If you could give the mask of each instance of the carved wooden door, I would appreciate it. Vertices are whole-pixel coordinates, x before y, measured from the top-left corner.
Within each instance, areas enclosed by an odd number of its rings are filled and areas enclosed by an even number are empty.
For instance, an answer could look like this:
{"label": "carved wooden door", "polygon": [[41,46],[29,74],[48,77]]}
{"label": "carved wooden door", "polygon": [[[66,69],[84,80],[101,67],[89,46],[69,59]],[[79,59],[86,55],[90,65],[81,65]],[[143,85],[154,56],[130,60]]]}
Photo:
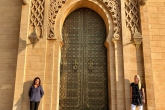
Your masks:
{"label": "carved wooden door", "polygon": [[60,81],[60,104],[59,106],[60,110],[108,110],[108,96],[107,91],[108,93],[107,84],[107,57],[106,59],[107,54],[106,49],[104,45],[104,42],[106,38],[106,30],[105,25],[101,17],[97,13],[90,9],[86,8],[81,8],[71,13],[66,19],[63,26],[63,38],[64,44],[62,48],[61,60]]}

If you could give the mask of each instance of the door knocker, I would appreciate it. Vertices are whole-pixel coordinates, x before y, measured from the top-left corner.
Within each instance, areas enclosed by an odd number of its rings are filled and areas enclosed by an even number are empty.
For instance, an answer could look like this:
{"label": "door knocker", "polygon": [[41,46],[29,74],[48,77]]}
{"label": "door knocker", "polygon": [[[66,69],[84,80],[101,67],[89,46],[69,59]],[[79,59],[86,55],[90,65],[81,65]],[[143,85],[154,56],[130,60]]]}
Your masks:
{"label": "door knocker", "polygon": [[88,68],[91,72],[93,69],[93,63],[91,59],[88,63]]}
{"label": "door knocker", "polygon": [[76,71],[78,70],[78,63],[76,59],[74,62],[73,70]]}

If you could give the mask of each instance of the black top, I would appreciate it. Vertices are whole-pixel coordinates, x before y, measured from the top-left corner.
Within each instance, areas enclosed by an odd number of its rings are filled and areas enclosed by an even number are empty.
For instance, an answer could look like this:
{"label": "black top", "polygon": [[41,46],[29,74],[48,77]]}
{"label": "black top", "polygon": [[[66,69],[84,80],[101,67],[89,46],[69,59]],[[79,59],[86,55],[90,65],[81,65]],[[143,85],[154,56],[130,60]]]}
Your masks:
{"label": "black top", "polygon": [[141,89],[139,89],[138,84],[133,83],[132,82],[130,86],[132,87],[132,102],[131,103],[138,106],[143,105],[143,101],[142,103],[143,97],[142,92],[142,88],[144,88],[144,85],[141,85]]}

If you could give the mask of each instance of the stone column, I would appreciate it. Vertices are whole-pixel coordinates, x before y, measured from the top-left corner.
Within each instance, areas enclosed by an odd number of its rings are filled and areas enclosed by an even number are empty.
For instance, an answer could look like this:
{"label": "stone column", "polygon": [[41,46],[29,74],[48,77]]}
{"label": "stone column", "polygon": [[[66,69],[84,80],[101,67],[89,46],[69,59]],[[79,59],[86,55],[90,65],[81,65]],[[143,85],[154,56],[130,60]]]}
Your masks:
{"label": "stone column", "polygon": [[152,65],[151,52],[149,30],[149,24],[148,19],[149,15],[148,17],[147,6],[148,4],[145,5],[140,7],[141,21],[141,25],[143,40],[142,45],[143,43],[143,50],[144,66],[145,77],[146,89],[146,98],[147,110],[155,110],[155,103],[156,99],[155,101],[154,86],[153,74]]}
{"label": "stone column", "polygon": [[44,97],[43,110],[58,110],[59,106],[59,94],[60,78],[60,67],[61,51],[61,42],[53,40],[49,40],[47,43],[46,61],[46,67],[44,77],[45,77],[44,82],[45,95]]}
{"label": "stone column", "polygon": [[26,60],[27,49],[26,46],[26,42],[28,35],[28,31],[27,33],[28,27],[29,20],[28,22],[29,14],[29,7],[28,5],[24,5],[23,7],[22,5],[22,14],[21,19],[20,30],[19,45],[18,50],[17,67],[16,71],[15,86],[14,96],[13,105],[13,110],[23,110],[23,105],[22,107],[23,101],[22,103],[23,97],[23,91],[25,76]]}
{"label": "stone column", "polygon": [[123,60],[122,56],[123,58],[122,48],[122,44],[121,40],[112,39],[112,40],[114,44],[114,50],[115,64],[114,62],[115,66],[115,72],[114,70],[115,74],[115,79],[116,95],[116,110],[125,110],[125,105],[124,94],[123,90],[124,92],[124,83],[123,68]]}

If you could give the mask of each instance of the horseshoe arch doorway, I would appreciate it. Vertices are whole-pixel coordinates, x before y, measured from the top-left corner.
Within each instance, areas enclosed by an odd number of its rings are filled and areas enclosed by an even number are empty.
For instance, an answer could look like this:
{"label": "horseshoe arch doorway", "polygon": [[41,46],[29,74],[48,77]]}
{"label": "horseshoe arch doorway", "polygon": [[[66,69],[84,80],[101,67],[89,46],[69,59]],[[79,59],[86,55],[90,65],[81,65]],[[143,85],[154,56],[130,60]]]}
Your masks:
{"label": "horseshoe arch doorway", "polygon": [[64,44],[61,51],[61,57],[60,80],[60,102],[59,109],[62,110],[108,110],[108,95],[107,62],[107,51],[104,45],[106,38],[106,29],[105,24],[99,14],[92,10],[88,8],[81,8],[72,12],[66,19],[63,25],[62,36],[63,34],[63,40]]}

